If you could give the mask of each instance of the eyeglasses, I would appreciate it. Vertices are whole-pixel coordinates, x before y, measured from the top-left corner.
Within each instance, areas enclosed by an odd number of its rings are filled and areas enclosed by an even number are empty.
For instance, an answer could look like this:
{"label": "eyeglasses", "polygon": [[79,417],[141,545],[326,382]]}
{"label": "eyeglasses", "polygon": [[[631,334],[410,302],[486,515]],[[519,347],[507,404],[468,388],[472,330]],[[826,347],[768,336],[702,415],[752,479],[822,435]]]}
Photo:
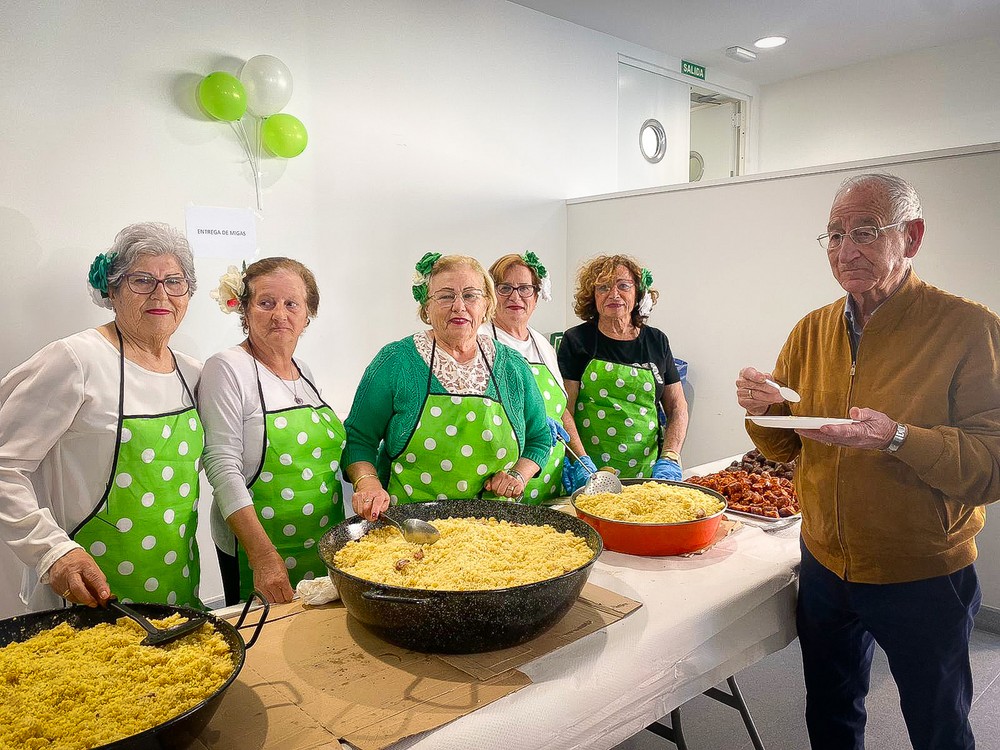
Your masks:
{"label": "eyeglasses", "polygon": [[[615,288],[622,293],[627,293],[633,290],[635,286],[634,282],[624,281],[619,281],[612,286]],[[612,285],[606,284],[599,284],[595,286],[595,290],[597,293],[602,295],[610,293]]]}
{"label": "eyeglasses", "polygon": [[[428,297],[428,299],[433,301],[442,307],[452,307],[459,295],[453,292],[442,292]],[[471,306],[482,301],[485,296],[484,290],[473,289],[464,291],[460,296],[465,306]]]}
{"label": "eyeglasses", "polygon": [[856,227],[848,232],[832,232],[819,235],[817,240],[823,249],[838,249],[842,243],[845,236],[849,236],[853,243],[857,245],[864,245],[874,243],[883,231],[906,224],[909,220],[905,220],[881,227],[869,226]]}
{"label": "eyeglasses", "polygon": [[519,296],[526,299],[534,296],[539,292],[539,287],[531,284],[527,284],[515,286],[507,283],[501,283],[496,285],[496,291],[500,296],[509,297],[515,290]]}
{"label": "eyeglasses", "polygon": [[143,273],[124,274],[129,289],[136,294],[151,294],[156,288],[161,283],[167,295],[177,297],[188,294],[190,285],[189,280],[182,276],[171,276],[164,279],[159,279],[151,275]]}

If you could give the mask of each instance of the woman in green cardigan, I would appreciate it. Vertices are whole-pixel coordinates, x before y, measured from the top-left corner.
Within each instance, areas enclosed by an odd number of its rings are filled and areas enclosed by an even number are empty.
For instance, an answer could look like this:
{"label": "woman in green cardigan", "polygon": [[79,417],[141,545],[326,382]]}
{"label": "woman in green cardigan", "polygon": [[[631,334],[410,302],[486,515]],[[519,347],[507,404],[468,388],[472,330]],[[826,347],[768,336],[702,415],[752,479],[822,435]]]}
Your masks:
{"label": "woman in green cardigan", "polygon": [[490,319],[498,306],[493,281],[473,257],[427,253],[417,265],[412,289],[421,320],[431,328],[384,346],[365,371],[346,422],[347,440],[342,462],[354,487],[353,506],[356,512],[372,522],[391,504],[474,497],[485,491],[506,498],[521,498],[525,485],[547,461],[552,442],[541,395],[523,358],[506,346],[478,333],[480,325]]}

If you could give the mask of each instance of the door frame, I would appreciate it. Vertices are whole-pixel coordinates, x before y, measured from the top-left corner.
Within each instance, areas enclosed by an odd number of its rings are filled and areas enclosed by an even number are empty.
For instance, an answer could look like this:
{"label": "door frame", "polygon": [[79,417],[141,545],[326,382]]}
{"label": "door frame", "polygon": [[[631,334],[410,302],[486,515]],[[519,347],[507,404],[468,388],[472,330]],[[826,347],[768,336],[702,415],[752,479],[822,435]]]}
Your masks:
{"label": "door frame", "polygon": [[706,80],[692,78],[683,74],[643,60],[619,52],[618,57],[618,63],[662,76],[692,86],[725,96],[738,101],[739,123],[737,134],[735,169],[737,176],[746,174],[746,154],[751,118],[752,96]]}

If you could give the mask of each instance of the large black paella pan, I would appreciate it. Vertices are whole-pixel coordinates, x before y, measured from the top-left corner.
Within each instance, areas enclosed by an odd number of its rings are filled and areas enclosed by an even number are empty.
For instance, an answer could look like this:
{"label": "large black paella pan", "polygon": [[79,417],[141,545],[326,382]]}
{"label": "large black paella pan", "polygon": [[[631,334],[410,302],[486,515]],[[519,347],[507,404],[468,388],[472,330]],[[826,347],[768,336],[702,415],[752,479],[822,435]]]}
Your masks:
{"label": "large black paella pan", "polygon": [[[248,601],[236,625],[208,613],[182,606],[147,603],[130,603],[131,607],[149,619],[161,619],[177,613],[185,617],[203,618],[220,633],[228,646],[234,666],[232,674],[214,693],[186,711],[149,729],[98,747],[93,750],[174,750],[187,747],[206,725],[217,709],[225,692],[236,679],[244,664],[246,651],[257,639],[266,619],[269,608],[262,596],[255,593],[255,597],[265,604],[250,640],[245,642],[238,629],[242,627],[254,598]],[[24,641],[39,633],[65,622],[76,629],[86,629],[102,623],[113,623],[123,615],[109,609],[75,606],[26,614],[0,621],[0,647],[11,643]]]}
{"label": "large black paella pan", "polygon": [[422,652],[451,653],[471,653],[506,648],[532,639],[551,626],[567,613],[579,595],[603,547],[601,538],[593,528],[576,518],[549,508],[490,500],[449,500],[393,506],[388,511],[394,519],[416,518],[427,520],[438,518],[490,517],[524,524],[549,525],[558,531],[569,531],[583,538],[593,553],[588,562],[555,578],[534,583],[486,591],[446,591],[403,588],[368,581],[343,572],[334,563],[334,556],[344,545],[385,524],[354,517],[329,530],[320,541],[320,552],[350,614],[386,641]]}

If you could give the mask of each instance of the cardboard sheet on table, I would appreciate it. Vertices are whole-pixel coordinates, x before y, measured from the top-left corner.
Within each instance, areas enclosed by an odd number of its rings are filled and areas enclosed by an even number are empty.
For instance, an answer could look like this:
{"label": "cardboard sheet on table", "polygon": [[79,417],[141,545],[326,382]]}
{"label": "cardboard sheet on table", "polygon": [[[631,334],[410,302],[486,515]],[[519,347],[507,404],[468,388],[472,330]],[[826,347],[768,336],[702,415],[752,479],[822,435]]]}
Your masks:
{"label": "cardboard sheet on table", "polygon": [[244,670],[225,694],[217,712],[193,746],[199,750],[313,750],[343,739],[362,750],[380,750],[407,736],[439,727],[530,684],[530,680],[517,667],[619,620],[642,605],[589,583],[569,613],[548,632],[521,647],[481,654],[452,656],[421,654],[383,642],[352,619],[340,603],[311,608],[296,603],[274,606],[258,642],[248,651]]}

